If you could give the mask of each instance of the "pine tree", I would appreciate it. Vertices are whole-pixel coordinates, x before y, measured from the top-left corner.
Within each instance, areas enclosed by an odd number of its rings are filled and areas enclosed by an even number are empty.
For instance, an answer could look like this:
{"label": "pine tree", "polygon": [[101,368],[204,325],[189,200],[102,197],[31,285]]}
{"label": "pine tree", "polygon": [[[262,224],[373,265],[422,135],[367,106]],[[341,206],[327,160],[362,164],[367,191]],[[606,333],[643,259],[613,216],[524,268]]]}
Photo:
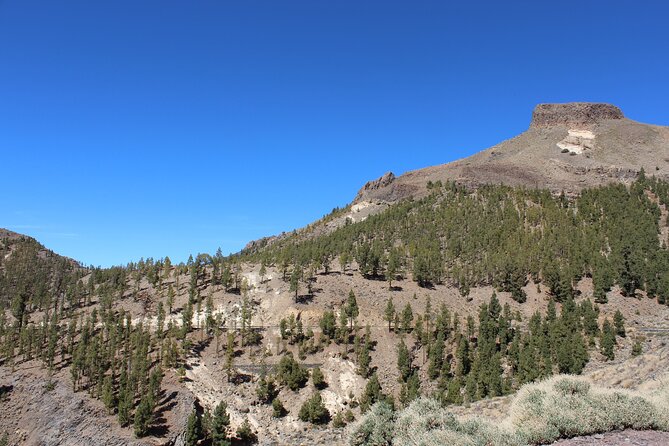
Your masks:
{"label": "pine tree", "polygon": [[398,349],[397,365],[399,372],[399,378],[401,382],[406,382],[409,377],[411,376],[413,368],[412,365],[412,361],[410,353],[403,339],[402,339],[398,345],[397,351]]}
{"label": "pine tree", "polygon": [[291,390],[296,391],[303,387],[306,383],[308,378],[308,371],[294,359],[293,355],[290,352],[281,358],[277,370],[277,379]]}
{"label": "pine tree", "polygon": [[333,311],[329,310],[325,310],[320,320],[319,324],[322,333],[330,339],[334,339],[336,335],[337,324],[336,321],[336,317]]}
{"label": "pine tree", "polygon": [[[367,336],[365,342],[362,342],[359,348],[357,359],[358,359],[358,367],[357,371],[360,375],[364,377],[368,377],[370,372],[371,356],[370,357],[371,341],[370,343]],[[360,339],[357,336],[356,339]]]}
{"label": "pine tree", "polygon": [[345,308],[345,312],[347,317],[349,321],[349,327],[351,331],[353,328],[353,323],[359,314],[359,310],[355,294],[354,294],[353,290],[350,290],[346,304]]}
{"label": "pine tree", "polygon": [[615,357],[614,349],[616,344],[615,333],[614,329],[608,318],[604,322],[602,328],[600,340],[600,349],[603,355],[609,360],[613,360]]}
{"label": "pine tree", "polygon": [[384,400],[385,396],[382,392],[382,388],[378,379],[377,373],[373,373],[369,379],[367,383],[364,391],[359,401],[361,410],[364,414],[374,403]]}
{"label": "pine tree", "polygon": [[315,424],[324,424],[328,422],[330,418],[329,412],[324,406],[320,392],[315,392],[310,399],[305,402],[301,408],[298,415],[299,419],[303,421]]}
{"label": "pine tree", "polygon": [[221,400],[215,408],[211,422],[211,437],[213,446],[230,446],[231,443],[228,437],[227,431],[230,424],[230,418],[227,409],[227,404]]}
{"label": "pine tree", "polygon": [[175,293],[171,283],[170,285],[169,283],[167,297],[167,302],[169,313],[171,314],[173,310],[173,308],[175,297]]}
{"label": "pine tree", "polygon": [[448,389],[447,394],[445,399],[447,404],[461,404],[463,401],[462,394],[461,389],[462,391],[462,385],[461,378],[457,377],[450,381],[448,385]]}
{"label": "pine tree", "polygon": [[273,379],[262,376],[259,380],[256,389],[256,394],[261,403],[265,404],[269,404],[275,399],[278,394],[278,390],[277,390]]}
{"label": "pine tree", "polygon": [[616,310],[613,321],[614,321],[614,324],[616,335],[622,337],[626,337],[626,333],[624,325],[625,321],[624,317],[620,311],[621,310]]}
{"label": "pine tree", "polygon": [[267,270],[266,265],[264,259],[261,263],[261,266],[259,271],[260,281],[261,284],[264,283],[264,280],[267,273]]}
{"label": "pine tree", "polygon": [[301,267],[294,266],[290,279],[290,287],[289,291],[294,292],[294,300],[296,304],[298,300],[299,288],[300,281],[302,278],[302,271]]}
{"label": "pine tree", "polygon": [[145,396],[141,400],[135,412],[134,419],[134,431],[135,435],[139,438],[143,437],[147,435],[152,418],[152,405],[150,402],[149,397]]}
{"label": "pine tree", "polygon": [[253,431],[249,422],[246,418],[243,423],[240,425],[236,431],[236,439],[242,444],[248,445],[257,443],[257,435]]}
{"label": "pine tree", "polygon": [[113,382],[111,376],[105,376],[102,394],[102,400],[104,404],[108,411],[112,411],[117,405],[113,387]]}
{"label": "pine tree", "polygon": [[390,250],[386,267],[385,276],[387,283],[388,281],[389,290],[393,290],[392,282],[396,277],[400,267],[400,256],[396,249],[394,248]]}
{"label": "pine tree", "polygon": [[230,331],[227,336],[226,353],[226,361],[225,366],[228,382],[232,381],[232,379],[235,373],[234,368],[234,361],[235,353],[234,349],[235,343],[234,334]]}
{"label": "pine tree", "polygon": [[433,380],[438,378],[442,369],[444,360],[444,336],[442,332],[439,332],[436,340],[432,346],[430,350],[429,357],[428,376]]}
{"label": "pine tree", "polygon": [[272,402],[272,411],[273,409],[272,416],[275,418],[279,418],[283,417],[286,413],[286,411],[284,407],[279,398],[275,398]]}
{"label": "pine tree", "polygon": [[133,396],[128,388],[122,388],[119,394],[117,410],[117,417],[120,425],[125,426],[129,424],[130,420],[133,401]]}
{"label": "pine tree", "polygon": [[327,383],[325,382],[325,378],[323,373],[319,367],[315,367],[312,371],[311,374],[312,382],[315,388],[319,390],[321,390],[327,386]]}
{"label": "pine tree", "polygon": [[196,446],[201,438],[203,434],[202,429],[202,421],[200,415],[194,409],[189,416],[187,422],[186,430],[185,435],[185,446]]}
{"label": "pine tree", "polygon": [[420,379],[417,372],[413,372],[408,379],[406,383],[402,385],[399,399],[403,406],[407,406],[414,400],[420,397]]}
{"label": "pine tree", "polygon": [[470,354],[469,343],[464,336],[460,336],[457,347],[455,356],[456,362],[456,369],[455,374],[459,377],[464,377],[469,373],[470,369]]}
{"label": "pine tree", "polygon": [[402,328],[405,333],[407,333],[411,330],[414,317],[411,306],[408,302],[407,304],[402,312]]}
{"label": "pine tree", "polygon": [[391,324],[395,318],[396,314],[395,313],[396,311],[393,302],[392,297],[390,297],[387,302],[387,303],[384,314],[384,318],[388,323],[388,330],[390,333],[391,329]]}

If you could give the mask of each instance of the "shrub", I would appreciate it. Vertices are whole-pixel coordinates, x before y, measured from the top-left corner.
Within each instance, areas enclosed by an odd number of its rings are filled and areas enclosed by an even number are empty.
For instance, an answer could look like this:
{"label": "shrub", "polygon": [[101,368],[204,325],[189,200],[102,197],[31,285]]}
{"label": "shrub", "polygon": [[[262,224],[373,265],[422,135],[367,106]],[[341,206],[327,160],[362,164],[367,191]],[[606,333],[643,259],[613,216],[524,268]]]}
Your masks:
{"label": "shrub", "polygon": [[641,429],[652,429],[658,427],[656,406],[647,399],[628,391],[594,388],[585,379],[565,376],[559,376],[548,380],[523,387],[519,392],[511,408],[510,421],[517,431],[530,443],[535,444],[544,442],[549,443],[558,439],[628,428]]}
{"label": "shrub", "polygon": [[269,404],[275,399],[278,394],[278,391],[275,385],[273,380],[270,378],[261,377],[257,385],[256,390],[256,394],[260,402],[264,404]]}
{"label": "shrub", "polygon": [[326,387],[328,385],[325,381],[324,375],[320,369],[320,368],[317,367],[312,370],[312,374],[311,375],[313,384],[316,388],[320,390]]}
{"label": "shrub", "polygon": [[669,386],[654,392],[652,396],[625,390],[614,390],[593,386],[583,378],[561,375],[544,381],[523,386],[512,404],[508,418],[500,423],[477,418],[465,421],[458,420],[435,400],[420,397],[400,413],[394,413],[386,402],[376,403],[352,429],[349,443],[353,446],[426,446],[447,444],[454,446],[519,446],[552,443],[558,439],[624,429],[656,429],[669,430]]}
{"label": "shrub", "polygon": [[280,418],[286,415],[287,412],[279,398],[275,398],[272,402],[272,407],[273,411],[272,416],[275,418]]}
{"label": "shrub", "polygon": [[237,440],[243,444],[254,444],[258,442],[258,439],[256,434],[252,429],[248,420],[249,419],[245,419],[243,423],[238,428],[236,431],[236,436]]}
{"label": "shrub", "polygon": [[391,446],[394,432],[395,413],[390,405],[384,402],[380,402],[372,407],[365,416],[354,425],[350,437],[350,442],[351,446]]}
{"label": "shrub", "polygon": [[332,424],[333,428],[342,428],[346,426],[346,422],[344,418],[343,412],[339,411],[341,412],[337,412],[337,413],[333,419]]}
{"label": "shrub", "polygon": [[329,412],[323,403],[322,398],[319,392],[315,392],[311,398],[304,403],[299,412],[298,417],[303,421],[315,424],[325,424],[329,422],[330,418]]}
{"label": "shrub", "polygon": [[277,377],[280,382],[288,386],[291,390],[295,391],[302,387],[306,384],[308,377],[308,370],[305,368],[296,361],[290,352],[279,361]]}

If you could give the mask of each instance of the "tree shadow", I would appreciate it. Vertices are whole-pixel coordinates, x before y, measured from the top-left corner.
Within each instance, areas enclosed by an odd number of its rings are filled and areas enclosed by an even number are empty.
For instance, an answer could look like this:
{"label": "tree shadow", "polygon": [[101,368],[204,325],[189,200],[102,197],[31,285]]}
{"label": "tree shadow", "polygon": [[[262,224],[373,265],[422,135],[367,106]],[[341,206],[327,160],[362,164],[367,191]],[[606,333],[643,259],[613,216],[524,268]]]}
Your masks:
{"label": "tree shadow", "polygon": [[164,417],[160,416],[153,419],[153,424],[149,427],[148,431],[148,435],[159,438],[167,436],[169,432],[169,424],[168,426],[167,421]]}
{"label": "tree shadow", "polygon": [[419,282],[418,285],[421,288],[432,290],[435,290],[436,288],[434,283],[430,282]]}
{"label": "tree shadow", "polygon": [[314,294],[313,293],[311,294],[306,294],[298,295],[296,299],[295,298],[296,303],[301,304],[306,304],[312,302],[314,298]]}
{"label": "tree shadow", "polygon": [[12,391],[13,389],[13,385],[1,385],[0,388],[0,401],[4,400]]}
{"label": "tree shadow", "polygon": [[230,382],[236,385],[247,383],[251,382],[253,380],[253,376],[249,374],[247,374],[237,371],[231,379]]}

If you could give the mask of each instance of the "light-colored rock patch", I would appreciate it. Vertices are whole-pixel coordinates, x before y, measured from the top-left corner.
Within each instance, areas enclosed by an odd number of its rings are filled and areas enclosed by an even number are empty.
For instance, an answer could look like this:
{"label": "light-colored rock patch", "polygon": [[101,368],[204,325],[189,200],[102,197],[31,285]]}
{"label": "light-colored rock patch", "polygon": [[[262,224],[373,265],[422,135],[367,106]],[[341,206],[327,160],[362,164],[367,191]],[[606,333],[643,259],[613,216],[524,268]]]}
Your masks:
{"label": "light-colored rock patch", "polygon": [[592,150],[594,147],[595,134],[591,131],[587,130],[571,129],[568,132],[568,136],[556,144],[562,150],[567,150],[572,153],[581,154],[586,150]]}

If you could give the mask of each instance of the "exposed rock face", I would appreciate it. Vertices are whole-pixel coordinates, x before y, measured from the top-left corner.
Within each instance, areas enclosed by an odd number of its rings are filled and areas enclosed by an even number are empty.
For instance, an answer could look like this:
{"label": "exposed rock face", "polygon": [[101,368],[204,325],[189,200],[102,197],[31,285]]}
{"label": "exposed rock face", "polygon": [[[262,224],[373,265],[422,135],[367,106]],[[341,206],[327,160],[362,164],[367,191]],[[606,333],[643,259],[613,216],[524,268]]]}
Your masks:
{"label": "exposed rock face", "polygon": [[360,190],[357,195],[355,201],[357,201],[369,193],[388,186],[393,183],[396,177],[392,172],[388,172],[379,178],[375,180],[367,182]]}
{"label": "exposed rock face", "polygon": [[624,119],[624,115],[620,109],[614,105],[602,103],[590,103],[574,102],[576,103],[552,104],[539,104],[534,109],[530,126],[532,128],[543,128],[559,126],[563,126],[573,128],[586,128],[604,120],[619,119]]}
{"label": "exposed rock face", "polygon": [[[393,187],[392,187],[395,180],[395,174],[391,172],[386,172],[382,177],[372,181],[368,181],[358,192],[353,201],[355,204],[368,198],[366,197],[374,196],[376,191],[382,190],[386,191],[385,195],[392,193]],[[389,197],[382,197],[385,200]]]}

